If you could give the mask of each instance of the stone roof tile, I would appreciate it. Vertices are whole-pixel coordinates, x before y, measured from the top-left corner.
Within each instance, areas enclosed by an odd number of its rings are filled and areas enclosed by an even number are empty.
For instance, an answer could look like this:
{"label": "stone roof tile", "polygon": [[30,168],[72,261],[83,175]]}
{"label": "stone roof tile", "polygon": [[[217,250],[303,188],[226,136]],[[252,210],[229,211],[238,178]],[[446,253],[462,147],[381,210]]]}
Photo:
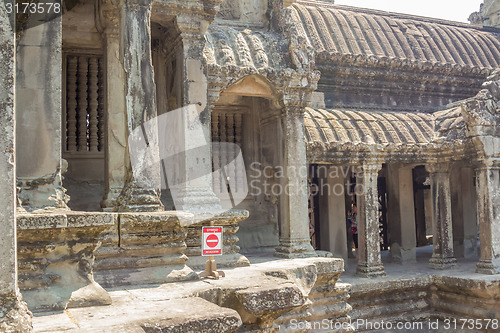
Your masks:
{"label": "stone roof tile", "polygon": [[465,123],[460,111],[460,106],[450,109],[436,112],[432,114],[425,113],[383,112],[370,112],[346,110],[331,110],[306,108],[305,119],[306,138],[309,148],[327,150],[347,144],[371,146],[377,144],[387,147],[408,146],[423,146],[438,142],[451,142],[465,139]]}
{"label": "stone roof tile", "polygon": [[485,29],[454,22],[372,10],[329,4],[317,1],[304,0],[292,5],[292,16],[296,22],[299,31],[304,31],[317,54],[350,55],[373,56],[386,59],[396,59],[426,63],[491,69],[500,66],[500,52],[499,29]]}

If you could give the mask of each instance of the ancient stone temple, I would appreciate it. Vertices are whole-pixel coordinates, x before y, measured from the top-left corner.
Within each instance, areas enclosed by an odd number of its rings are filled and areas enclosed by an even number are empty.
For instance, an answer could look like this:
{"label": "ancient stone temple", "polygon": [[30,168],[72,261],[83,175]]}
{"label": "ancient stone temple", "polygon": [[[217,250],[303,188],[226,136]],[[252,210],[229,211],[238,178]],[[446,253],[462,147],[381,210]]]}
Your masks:
{"label": "ancient stone temple", "polygon": [[[0,7],[0,78],[3,83],[0,98],[1,197],[0,332],[106,331],[247,332],[369,331],[379,323],[420,323],[430,330],[434,320],[472,319],[476,330],[496,331],[500,313],[500,0],[486,0],[469,24],[339,5],[327,0],[55,0],[52,13],[16,13],[11,1]],[[215,258],[226,277],[216,280],[199,278],[207,259],[202,254],[202,226],[223,226],[222,255]]]}

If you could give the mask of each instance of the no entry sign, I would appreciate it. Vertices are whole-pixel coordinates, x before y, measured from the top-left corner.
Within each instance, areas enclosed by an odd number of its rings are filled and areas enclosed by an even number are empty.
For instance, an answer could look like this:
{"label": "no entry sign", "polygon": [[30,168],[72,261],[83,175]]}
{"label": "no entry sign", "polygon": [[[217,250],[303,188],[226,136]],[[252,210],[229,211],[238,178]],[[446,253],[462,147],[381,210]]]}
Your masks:
{"label": "no entry sign", "polygon": [[222,255],[222,249],[223,243],[222,238],[223,232],[223,228],[221,227],[209,226],[211,227],[203,227],[202,236],[202,255],[205,256]]}

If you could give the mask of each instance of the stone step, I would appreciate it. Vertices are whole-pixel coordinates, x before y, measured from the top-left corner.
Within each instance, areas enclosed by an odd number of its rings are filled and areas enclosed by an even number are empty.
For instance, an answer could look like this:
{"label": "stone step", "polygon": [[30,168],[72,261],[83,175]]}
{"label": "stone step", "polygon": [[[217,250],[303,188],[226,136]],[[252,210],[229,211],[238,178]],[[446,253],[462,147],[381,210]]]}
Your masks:
{"label": "stone step", "polygon": [[148,301],[137,301],[117,304],[106,307],[93,307],[67,310],[63,313],[46,316],[34,316],[34,332],[56,333],[55,332],[77,333],[108,332],[106,333],[165,332],[177,333],[192,332],[209,333],[234,332],[243,324],[239,315],[235,310],[222,307],[198,297],[176,299],[152,302]]}

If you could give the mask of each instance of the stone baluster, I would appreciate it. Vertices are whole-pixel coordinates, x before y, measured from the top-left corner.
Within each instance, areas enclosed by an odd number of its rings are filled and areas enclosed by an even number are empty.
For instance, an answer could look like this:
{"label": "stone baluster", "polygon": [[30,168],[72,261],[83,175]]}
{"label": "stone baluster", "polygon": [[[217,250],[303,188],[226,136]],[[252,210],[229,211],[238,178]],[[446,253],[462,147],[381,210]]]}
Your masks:
{"label": "stone baluster", "polygon": [[88,111],[89,117],[88,121],[89,125],[89,151],[94,152],[98,151],[99,142],[98,141],[98,120],[99,122],[98,113],[98,88],[98,58],[92,56],[89,60],[89,70],[88,74],[89,88],[89,113]]}
{"label": "stone baluster", "polygon": [[[235,177],[236,182],[236,186],[235,191],[238,192],[243,191],[244,185],[243,181],[244,177],[244,166],[241,160],[236,160]],[[243,114],[239,113],[234,114],[235,132],[235,144],[242,150],[242,115]]]}
{"label": "stone baluster", "polygon": [[[214,171],[214,176],[213,181],[214,191],[220,193],[222,192],[222,171],[220,170],[221,164],[221,157],[220,146],[216,145],[211,148],[217,149],[213,153],[213,162],[215,173]],[[220,115],[221,114],[217,113],[212,116],[212,142],[219,143],[220,141],[220,134],[219,119]]]}
{"label": "stone baluster", "polygon": [[360,172],[356,174],[356,182],[358,231],[358,249],[359,253],[358,258],[357,274],[363,277],[368,277],[385,276],[384,268],[381,260],[379,226],[379,207],[377,183],[378,177],[378,173],[381,169],[382,165],[378,163],[363,163]]}
{"label": "stone baluster", "polygon": [[16,197],[15,186],[16,182],[15,163],[15,116],[14,101],[15,91],[14,87],[15,77],[15,32],[10,27],[9,19],[4,6],[0,6],[0,46],[3,56],[0,62],[0,82],[2,82],[2,94],[0,94],[0,149],[2,153],[0,157],[0,203],[0,229],[2,233],[0,245],[0,332],[32,332],[31,315],[22,299],[18,288],[17,275],[17,254],[16,215]]}
{"label": "stone baluster", "polygon": [[67,134],[67,150],[74,153],[77,149],[77,135],[76,137],[77,129],[77,109],[77,78],[78,62],[78,58],[74,56],[68,56],[67,77],[67,108],[66,112]]}
{"label": "stone baluster", "polygon": [[433,224],[433,255],[429,262],[430,268],[443,269],[456,265],[456,258],[454,257],[452,223],[451,197],[449,163],[434,163],[425,166],[430,175],[431,185]]}
{"label": "stone baluster", "polygon": [[281,124],[282,140],[284,146],[282,149],[281,162],[286,174],[280,178],[281,184],[281,188],[285,194],[280,196],[280,234],[279,245],[276,249],[275,256],[285,258],[295,258],[317,256],[311,244],[309,234],[308,207],[307,168],[304,121],[303,114],[303,109],[298,107],[285,107],[282,112]]}
{"label": "stone baluster", "polygon": [[104,60],[101,58],[99,58],[98,65],[99,65],[98,78],[99,85],[98,90],[98,146],[98,150],[102,152],[105,142],[105,132],[104,128],[105,122],[105,114],[104,110],[105,96],[105,88],[104,81],[105,79],[103,74],[104,72]]}
{"label": "stone baluster", "polygon": [[[229,163],[228,168],[227,177],[232,180],[233,185],[236,181],[235,175],[236,171],[235,164],[234,165],[235,146],[231,145],[228,149],[227,154],[227,163]],[[234,129],[235,131],[234,118],[234,113],[226,113],[227,121],[226,127],[227,135],[227,142],[234,144],[235,142],[235,136]],[[233,190],[235,189],[230,189]]]}
{"label": "stone baluster", "polygon": [[[220,147],[220,154],[221,158],[220,163],[220,167],[222,168],[226,166],[228,162],[228,158],[227,145],[226,143],[228,142],[227,129],[228,125],[227,124],[227,114],[226,112],[222,112],[219,117],[220,123],[220,142],[222,143]],[[221,175],[222,179],[221,186],[226,186],[226,180],[224,176],[221,169]]]}
{"label": "stone baluster", "polygon": [[480,259],[477,265],[476,272],[484,274],[500,274],[500,231],[498,227],[500,224],[500,166],[494,164],[490,161],[486,161],[476,168],[476,176],[477,182],[476,186],[478,206],[478,214],[480,238]]}
{"label": "stone baluster", "polygon": [[78,151],[87,151],[87,122],[88,92],[88,58],[84,56],[78,57],[78,125]]}

